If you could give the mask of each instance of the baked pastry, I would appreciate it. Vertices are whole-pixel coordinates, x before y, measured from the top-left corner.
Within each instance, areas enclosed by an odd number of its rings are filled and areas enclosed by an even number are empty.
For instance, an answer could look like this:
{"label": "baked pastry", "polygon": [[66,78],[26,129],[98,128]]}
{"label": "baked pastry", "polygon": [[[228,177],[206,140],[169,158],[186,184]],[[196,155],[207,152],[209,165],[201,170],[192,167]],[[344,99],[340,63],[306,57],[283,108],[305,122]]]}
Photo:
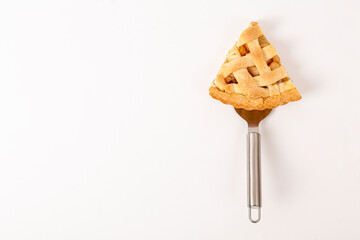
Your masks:
{"label": "baked pastry", "polygon": [[301,96],[290,79],[284,67],[281,63],[274,46],[269,43],[260,27],[256,22],[252,22],[249,27],[242,32],[237,42],[228,53],[225,61],[222,65],[209,91],[212,97],[226,104],[230,104],[237,108],[242,108],[248,110],[256,110],[271,109],[289,102],[301,99]]}

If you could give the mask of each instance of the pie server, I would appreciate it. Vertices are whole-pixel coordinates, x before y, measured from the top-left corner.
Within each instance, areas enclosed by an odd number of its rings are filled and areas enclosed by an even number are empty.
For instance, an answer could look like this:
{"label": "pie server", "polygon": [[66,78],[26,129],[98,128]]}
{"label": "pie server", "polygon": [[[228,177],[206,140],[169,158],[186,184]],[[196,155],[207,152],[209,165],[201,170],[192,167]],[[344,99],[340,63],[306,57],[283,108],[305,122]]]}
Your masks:
{"label": "pie server", "polygon": [[[248,197],[249,219],[252,223],[256,223],[260,221],[261,215],[262,198],[261,189],[261,161],[260,140],[259,125],[260,121],[264,119],[271,111],[271,109],[261,110],[262,111],[256,110],[247,111],[249,110],[235,108],[235,110],[248,124],[247,147],[247,181]],[[254,213],[256,213],[256,217],[254,220]]]}

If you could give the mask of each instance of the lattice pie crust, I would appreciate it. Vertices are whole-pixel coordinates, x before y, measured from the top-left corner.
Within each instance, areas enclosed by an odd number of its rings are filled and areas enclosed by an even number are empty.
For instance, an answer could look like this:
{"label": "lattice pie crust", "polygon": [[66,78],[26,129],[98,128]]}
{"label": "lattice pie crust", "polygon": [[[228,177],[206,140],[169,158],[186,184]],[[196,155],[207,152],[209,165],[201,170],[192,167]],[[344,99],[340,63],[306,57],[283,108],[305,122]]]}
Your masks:
{"label": "lattice pie crust", "polygon": [[225,61],[221,67],[209,91],[212,97],[226,104],[230,104],[237,108],[241,108],[249,110],[256,110],[271,109],[289,102],[301,99],[301,96],[293,84],[279,58],[273,45],[269,43],[260,27],[256,22],[252,22],[249,27],[242,32],[238,40],[234,46],[228,53]]}

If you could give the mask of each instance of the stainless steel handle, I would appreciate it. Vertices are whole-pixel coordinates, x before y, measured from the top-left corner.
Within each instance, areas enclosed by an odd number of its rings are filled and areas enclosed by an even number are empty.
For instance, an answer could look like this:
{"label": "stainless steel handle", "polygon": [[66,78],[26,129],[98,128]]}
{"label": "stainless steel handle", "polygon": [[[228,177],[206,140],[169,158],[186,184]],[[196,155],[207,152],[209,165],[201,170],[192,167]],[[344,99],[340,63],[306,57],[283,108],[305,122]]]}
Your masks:
{"label": "stainless steel handle", "polygon": [[[256,132],[249,132],[247,138],[247,161],[248,183],[248,198],[249,216],[249,220],[254,223],[259,222],[261,217],[261,207],[262,203],[261,194],[261,167],[260,144],[260,134]],[[256,211],[257,216],[254,220],[253,216]]]}

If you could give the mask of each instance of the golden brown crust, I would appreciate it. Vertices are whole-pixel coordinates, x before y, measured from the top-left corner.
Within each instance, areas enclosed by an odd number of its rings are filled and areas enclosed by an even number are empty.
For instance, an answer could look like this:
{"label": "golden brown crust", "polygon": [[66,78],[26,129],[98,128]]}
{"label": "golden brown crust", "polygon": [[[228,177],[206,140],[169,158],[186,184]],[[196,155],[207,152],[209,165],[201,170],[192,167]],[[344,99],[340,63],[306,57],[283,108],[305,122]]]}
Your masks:
{"label": "golden brown crust", "polygon": [[294,101],[302,99],[289,77],[276,52],[274,46],[269,43],[260,27],[256,22],[252,22],[248,28],[243,31],[235,45],[228,53],[225,61],[221,67],[210,89],[210,95],[214,98],[226,104],[230,104],[237,108],[243,108],[249,110],[259,110],[272,108]]}
{"label": "golden brown crust", "polygon": [[265,98],[259,98],[255,100],[257,101],[251,100],[251,101],[245,96],[240,94],[223,92],[218,90],[215,86],[211,86],[209,90],[210,96],[220,101],[225,104],[233,105],[236,108],[242,108],[248,110],[259,110],[270,109],[274,108],[274,100],[280,104],[278,105],[284,105],[292,101],[296,101],[301,99],[301,96],[297,89],[293,89],[287,90],[281,93],[277,96],[273,96]]}

